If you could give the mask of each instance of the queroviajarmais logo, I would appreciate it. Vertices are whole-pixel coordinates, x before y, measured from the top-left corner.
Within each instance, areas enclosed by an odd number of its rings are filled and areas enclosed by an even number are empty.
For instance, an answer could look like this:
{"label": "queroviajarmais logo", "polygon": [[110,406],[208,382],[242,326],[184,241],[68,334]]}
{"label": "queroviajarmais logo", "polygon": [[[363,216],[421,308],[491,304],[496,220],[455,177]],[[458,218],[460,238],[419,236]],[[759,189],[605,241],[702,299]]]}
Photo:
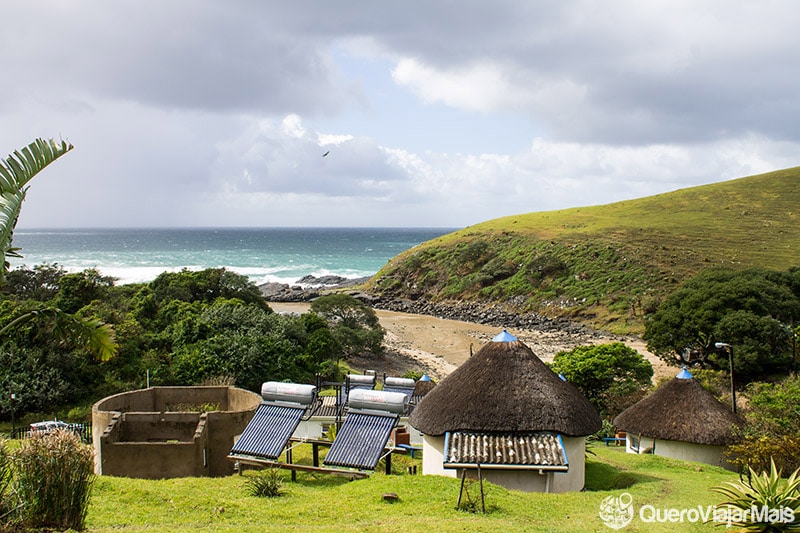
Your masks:
{"label": "queroviajarmais logo", "polygon": [[634,511],[632,503],[633,498],[629,493],[625,492],[616,497],[612,495],[605,498],[601,501],[599,515],[607,527],[614,529],[620,529],[630,524],[634,515]]}

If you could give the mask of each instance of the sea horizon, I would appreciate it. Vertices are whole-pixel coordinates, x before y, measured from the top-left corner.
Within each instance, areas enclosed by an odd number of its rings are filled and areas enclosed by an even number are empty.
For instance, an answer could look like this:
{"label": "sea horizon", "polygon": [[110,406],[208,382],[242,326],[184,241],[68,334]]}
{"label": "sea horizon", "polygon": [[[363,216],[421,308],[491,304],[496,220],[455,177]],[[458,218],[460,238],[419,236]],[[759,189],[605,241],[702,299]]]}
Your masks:
{"label": "sea horizon", "polygon": [[304,276],[338,276],[349,279],[372,276],[394,256],[418,244],[453,231],[457,228],[381,227],[192,227],[50,228],[17,227],[14,233],[13,245],[21,249],[22,259],[8,258],[11,268],[54,264],[71,273],[95,268],[103,275],[115,278],[117,284],[149,282],[164,272],[210,268],[224,268],[243,275],[258,285],[269,282],[294,284]]}

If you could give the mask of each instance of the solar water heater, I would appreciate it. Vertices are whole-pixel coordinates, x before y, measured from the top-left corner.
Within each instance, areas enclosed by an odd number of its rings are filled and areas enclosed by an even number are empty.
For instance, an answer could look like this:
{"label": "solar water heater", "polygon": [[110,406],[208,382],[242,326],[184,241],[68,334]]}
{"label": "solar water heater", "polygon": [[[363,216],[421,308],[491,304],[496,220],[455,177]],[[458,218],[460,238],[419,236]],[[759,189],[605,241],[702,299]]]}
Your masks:
{"label": "solar water heater", "polygon": [[230,456],[245,456],[274,461],[279,457],[299,424],[306,410],[316,399],[316,387],[310,385],[274,382],[267,382],[262,385],[262,396],[264,400],[258,407],[254,416],[230,451]]}
{"label": "solar water heater", "polygon": [[361,389],[351,390],[348,400],[348,411],[343,424],[323,462],[325,466],[341,467],[363,470],[374,470],[384,451],[392,430],[398,422],[400,415],[406,412],[409,398],[403,393]]}

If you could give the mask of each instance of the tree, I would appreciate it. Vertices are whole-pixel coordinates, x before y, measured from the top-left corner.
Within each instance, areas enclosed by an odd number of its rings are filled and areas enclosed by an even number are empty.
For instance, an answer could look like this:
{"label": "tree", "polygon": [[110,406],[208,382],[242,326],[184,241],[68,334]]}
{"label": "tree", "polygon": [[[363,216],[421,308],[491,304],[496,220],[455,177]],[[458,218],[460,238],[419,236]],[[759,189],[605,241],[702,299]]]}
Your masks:
{"label": "tree", "polygon": [[653,373],[652,365],[638,352],[620,342],[610,344],[579,346],[569,351],[562,351],[555,355],[551,368],[565,377],[567,381],[578,388],[600,412],[604,417],[611,418],[639,399],[650,386]]}
{"label": "tree", "polygon": [[66,274],[60,279],[60,288],[54,302],[57,307],[68,313],[75,313],[93,301],[104,297],[108,290],[114,283],[114,278],[102,275],[95,269],[87,269],[81,272]]}
{"label": "tree", "polygon": [[190,271],[186,269],[179,272],[165,272],[161,274],[149,285],[154,298],[158,302],[174,300],[212,302],[219,297],[226,298],[235,298],[247,303],[258,305],[267,312],[271,311],[263,296],[257,286],[249,280],[246,276],[229,271],[224,268],[211,268],[198,271]]}
{"label": "tree", "polygon": [[796,271],[778,272],[761,269],[738,271],[721,268],[713,268],[702,272],[685,283],[664,301],[646,323],[644,338],[647,342],[648,349],[668,363],[680,365],[698,365],[705,368],[724,369],[728,366],[728,355],[719,351],[714,345],[719,341],[735,346],[734,366],[737,377],[752,378],[764,373],[773,372],[787,366],[791,356],[792,324],[796,324],[800,318],[800,305]]}
{"label": "tree", "polygon": [[[20,257],[19,249],[12,246],[13,234],[29,185],[30,180],[51,163],[71,150],[73,146],[65,141],[61,141],[37,139],[26,147],[0,160],[0,252],[3,264],[0,270],[0,285],[4,284],[9,265],[6,257]],[[77,315],[70,315],[56,308],[43,309],[39,308],[22,314],[0,329],[0,339],[11,328],[32,320],[56,320],[59,326],[54,330],[84,342],[103,360],[110,358],[116,353],[117,346],[112,328],[95,319],[85,319]]]}
{"label": "tree", "polygon": [[335,293],[319,297],[313,301],[310,307],[311,311],[320,315],[326,319],[345,356],[358,355],[366,351],[376,354],[380,353],[385,332],[378,319],[373,309],[350,295],[339,293]]}
{"label": "tree", "polygon": [[6,272],[6,284],[0,287],[1,291],[22,300],[29,299],[44,302],[53,299],[60,290],[60,280],[66,274],[65,270],[56,264],[50,264],[35,265],[33,269],[19,268]]}

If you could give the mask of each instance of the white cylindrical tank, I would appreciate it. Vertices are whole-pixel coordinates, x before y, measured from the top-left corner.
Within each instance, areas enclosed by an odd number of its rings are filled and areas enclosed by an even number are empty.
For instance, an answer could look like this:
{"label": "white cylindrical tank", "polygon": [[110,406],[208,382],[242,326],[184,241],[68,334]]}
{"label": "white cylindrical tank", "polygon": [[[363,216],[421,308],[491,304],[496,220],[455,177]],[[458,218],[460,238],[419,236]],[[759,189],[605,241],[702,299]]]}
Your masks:
{"label": "white cylindrical tank", "polygon": [[262,398],[266,401],[276,401],[296,403],[303,405],[310,405],[313,401],[316,394],[316,387],[312,385],[280,382],[266,382],[262,384],[261,393]]}
{"label": "white cylindrical tank", "polygon": [[374,386],[376,379],[376,375],[349,374],[348,379],[351,385],[363,385]]}
{"label": "white cylindrical tank", "polygon": [[384,387],[395,387],[408,388],[413,389],[417,383],[412,379],[408,378],[396,377],[386,377],[384,381]]}
{"label": "white cylindrical tank", "polygon": [[401,414],[406,412],[408,404],[408,396],[402,393],[373,390],[357,389],[351,391],[349,395],[348,402],[349,407],[353,409],[364,409],[384,411]]}

